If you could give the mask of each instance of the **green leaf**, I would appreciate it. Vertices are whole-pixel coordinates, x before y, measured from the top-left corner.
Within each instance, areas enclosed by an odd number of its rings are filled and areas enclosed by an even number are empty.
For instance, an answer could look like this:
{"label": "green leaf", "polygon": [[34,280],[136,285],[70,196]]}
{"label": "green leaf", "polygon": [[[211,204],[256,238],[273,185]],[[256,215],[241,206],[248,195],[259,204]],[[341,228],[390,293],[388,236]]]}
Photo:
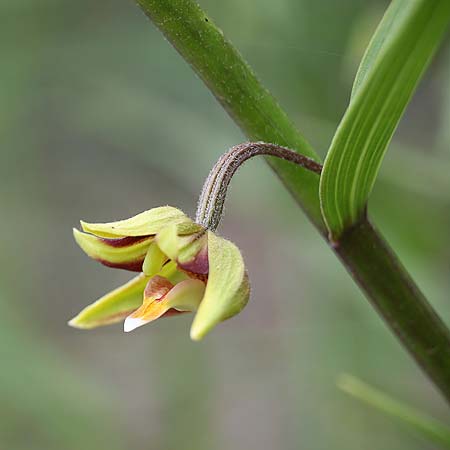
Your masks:
{"label": "green leaf", "polygon": [[338,387],[347,393],[391,416],[398,419],[405,424],[428,439],[432,440],[450,449],[450,428],[436,420],[418,411],[413,408],[398,401],[364,383],[355,377],[347,374],[342,374],[338,380]]}
{"label": "green leaf", "polygon": [[367,75],[370,71],[380,52],[384,47],[389,45],[390,41],[394,38],[395,34],[394,28],[408,11],[405,7],[412,0],[398,0],[391,3],[390,7],[386,11],[374,34],[371,39],[359,66],[357,73],[354,80],[351,95],[352,100]]}
{"label": "green leaf", "polygon": [[389,142],[410,99],[433,54],[443,37],[450,19],[450,2],[446,0],[394,0],[388,9],[367,50],[357,75],[353,89],[353,97],[335,134],[325,161],[320,183],[320,194],[322,214],[332,237],[336,240],[345,229],[358,221],[364,213],[367,201]]}

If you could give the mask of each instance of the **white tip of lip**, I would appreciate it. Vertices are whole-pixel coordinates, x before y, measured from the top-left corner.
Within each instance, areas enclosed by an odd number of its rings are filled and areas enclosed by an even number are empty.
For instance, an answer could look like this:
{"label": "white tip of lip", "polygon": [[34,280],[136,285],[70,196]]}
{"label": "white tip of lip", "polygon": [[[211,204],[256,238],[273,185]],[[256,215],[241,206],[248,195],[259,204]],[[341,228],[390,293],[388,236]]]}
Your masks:
{"label": "white tip of lip", "polygon": [[137,328],[148,323],[148,322],[139,318],[127,317],[124,322],[124,332],[128,332],[132,331]]}

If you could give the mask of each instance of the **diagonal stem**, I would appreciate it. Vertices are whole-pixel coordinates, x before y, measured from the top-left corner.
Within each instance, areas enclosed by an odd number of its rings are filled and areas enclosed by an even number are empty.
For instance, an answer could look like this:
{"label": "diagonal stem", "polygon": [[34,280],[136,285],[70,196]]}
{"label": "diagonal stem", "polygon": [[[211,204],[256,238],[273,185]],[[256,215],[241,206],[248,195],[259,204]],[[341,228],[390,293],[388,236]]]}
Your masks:
{"label": "diagonal stem", "polygon": [[[243,58],[199,6],[192,0],[136,0],[139,5],[201,78],[229,114],[250,140],[271,142],[294,149],[317,161],[317,156],[303,136],[297,131],[288,117],[268,91],[264,88]],[[360,224],[344,233],[337,242],[328,242],[372,304],[450,404],[450,335],[448,329],[432,308],[387,244],[364,216]],[[319,177],[310,171],[300,170],[288,162],[273,158],[268,162],[320,233],[327,239],[326,230],[321,215],[318,191]]]}
{"label": "diagonal stem", "polygon": [[445,448],[450,448],[450,428],[443,423],[384,393],[353,376],[348,374],[341,374],[337,382],[338,387],[343,391],[361,401],[377,409],[386,415],[398,420],[410,427],[411,431],[418,433],[442,446]]}
{"label": "diagonal stem", "polygon": [[388,244],[366,217],[361,222],[345,232],[341,237],[334,250],[350,274],[364,292],[378,312],[423,369],[440,389],[450,403],[450,334],[448,329],[418,288]]}

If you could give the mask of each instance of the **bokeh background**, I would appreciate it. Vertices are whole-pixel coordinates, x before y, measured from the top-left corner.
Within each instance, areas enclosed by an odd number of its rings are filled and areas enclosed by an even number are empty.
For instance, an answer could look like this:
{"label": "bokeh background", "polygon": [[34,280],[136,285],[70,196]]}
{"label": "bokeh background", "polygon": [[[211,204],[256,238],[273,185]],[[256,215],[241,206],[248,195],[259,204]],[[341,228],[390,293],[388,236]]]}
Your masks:
{"label": "bokeh background", "polygon": [[[245,138],[182,59],[131,1],[115,0],[0,0],[0,203],[1,207],[0,298],[0,448],[12,450],[85,450],[334,449],[357,450],[363,448],[430,449],[434,446],[336,389],[336,377],[347,371],[443,420],[449,420],[445,404],[374,311],[264,162],[253,160],[242,169],[233,184],[221,233],[239,244],[245,256],[253,287],[252,301],[240,316],[222,325],[200,344],[188,340],[189,316],[162,320],[126,336],[119,325],[87,332],[68,328],[66,321],[100,295],[130,278],[129,274],[108,269],[88,259],[73,242],[71,231],[80,218],[98,222],[123,218],[158,205],[171,204],[192,215],[203,180],[220,153]],[[201,0],[204,7],[239,48],[322,156],[347,103],[358,61],[386,5],[386,1],[335,0]],[[439,313],[450,323],[450,158],[449,148],[450,90],[450,48],[446,44],[437,56],[395,136],[370,202],[371,214]]]}

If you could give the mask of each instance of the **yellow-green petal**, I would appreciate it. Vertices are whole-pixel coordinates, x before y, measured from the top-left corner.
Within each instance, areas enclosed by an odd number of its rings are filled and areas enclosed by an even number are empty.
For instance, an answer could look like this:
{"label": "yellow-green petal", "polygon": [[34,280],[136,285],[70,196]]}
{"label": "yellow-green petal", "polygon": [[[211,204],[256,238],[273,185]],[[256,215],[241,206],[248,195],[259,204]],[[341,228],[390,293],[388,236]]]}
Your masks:
{"label": "yellow-green petal", "polygon": [[185,273],[178,270],[176,262],[172,261],[170,261],[166,263],[158,274],[159,275],[163,277],[168,279],[172,284],[176,284],[180,282],[189,278]]}
{"label": "yellow-green petal", "polygon": [[191,329],[191,338],[194,340],[200,340],[216,325],[222,321],[234,316],[242,310],[248,301],[250,292],[250,287],[242,256],[238,248],[232,243],[208,231],[208,249],[209,271],[208,280],[204,296],[194,320]]}
{"label": "yellow-green petal", "polygon": [[[193,223],[188,229],[184,224],[180,225],[174,224],[167,226],[156,235],[156,241],[161,250],[172,260],[177,260],[181,251],[183,254],[185,259],[191,258],[195,256],[195,252],[199,251],[201,247],[201,243],[199,242],[193,246],[189,245],[198,240],[199,235],[198,233],[204,229],[202,227]],[[191,231],[188,234],[187,230]]]}
{"label": "yellow-green petal", "polygon": [[207,233],[199,234],[193,235],[193,239],[180,248],[178,254],[177,260],[181,265],[185,265],[191,262],[197,258],[197,256],[203,252],[205,253],[205,258],[207,257],[206,253],[207,245]]}
{"label": "yellow-green petal", "polygon": [[141,236],[154,235],[160,232],[162,229],[171,224],[189,224],[193,221],[185,215],[182,211],[176,208],[168,206],[154,208],[127,219],[108,223],[89,223],[81,221],[81,225],[84,231],[88,232],[97,236],[104,237]]}
{"label": "yellow-green petal", "polygon": [[149,278],[141,274],[123,285],[107,294],[92,304],[83,309],[78,315],[68,323],[75,328],[88,329],[111,324],[122,321],[135,310],[141,306],[142,302],[143,293]]}
{"label": "yellow-green petal", "polygon": [[[172,260],[176,260],[179,251],[180,239],[178,235],[176,223],[166,227],[158,233],[155,239],[159,247],[162,251],[165,254]],[[184,237],[183,239],[189,239],[189,237]]]}
{"label": "yellow-green petal", "polygon": [[151,243],[146,255],[143,263],[142,268],[143,273],[147,276],[152,276],[158,273],[161,269],[164,263],[167,259],[166,255],[161,251],[156,242]]}

